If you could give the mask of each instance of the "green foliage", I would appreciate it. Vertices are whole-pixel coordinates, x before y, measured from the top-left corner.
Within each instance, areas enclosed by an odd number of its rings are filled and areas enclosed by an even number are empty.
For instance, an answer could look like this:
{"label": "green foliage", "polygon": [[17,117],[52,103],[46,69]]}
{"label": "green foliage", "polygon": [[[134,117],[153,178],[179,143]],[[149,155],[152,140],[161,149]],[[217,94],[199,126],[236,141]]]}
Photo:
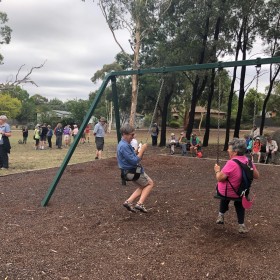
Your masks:
{"label": "green foliage", "polygon": [[[0,11],[0,45],[5,44],[9,44],[11,39],[11,37],[12,29],[8,26],[5,24],[8,22],[8,18],[6,13]],[[3,57],[0,53],[0,64],[2,64],[3,58]]]}
{"label": "green foliage", "polygon": [[[251,122],[251,126],[252,124],[254,116],[257,116],[259,113],[260,112],[263,101],[263,95],[259,93],[257,93],[255,89],[250,89],[246,95],[244,101],[243,106],[244,104],[242,118],[242,123],[246,123]],[[256,108],[256,112],[255,110]]]}
{"label": "green foliage", "polygon": [[20,100],[19,100],[16,98],[11,97],[9,94],[2,94],[4,93],[0,94],[0,103],[1,105],[0,110],[0,114],[4,114],[8,116],[6,117],[13,119],[17,117],[20,113],[22,105],[21,104]]}
{"label": "green foliage", "polygon": [[174,128],[180,128],[180,123],[177,121],[173,120],[169,122],[169,127]]}
{"label": "green foliage", "polygon": [[66,102],[65,104],[67,111],[71,112],[75,123],[80,124],[81,124],[89,108],[89,102],[88,100],[84,100],[80,99],[78,100],[71,100]]}
{"label": "green foliage", "polygon": [[273,91],[267,104],[267,111],[278,111],[280,107],[280,83],[278,82],[277,82]]}
{"label": "green foliage", "polygon": [[[214,117],[211,117],[210,120],[210,128],[217,129],[218,127],[218,119]],[[221,119],[219,124],[220,128],[226,129],[226,120],[227,119],[223,118]],[[231,119],[231,127],[229,128],[233,129],[234,127],[235,122],[235,118],[233,116]],[[194,127],[198,128],[200,120],[195,120],[195,124]],[[204,118],[201,125],[202,128],[205,128],[205,118]]]}
{"label": "green foliage", "polygon": [[56,98],[53,99],[49,100],[48,105],[48,109],[51,110],[59,110],[66,111],[66,107],[64,103],[62,103],[64,102]]}
{"label": "green foliage", "polygon": [[120,71],[124,69],[116,62],[111,63],[113,64],[103,65],[103,66],[101,70],[96,71],[94,75],[91,79],[92,82],[95,83],[99,80],[103,80],[106,75],[107,74],[113,71]]}

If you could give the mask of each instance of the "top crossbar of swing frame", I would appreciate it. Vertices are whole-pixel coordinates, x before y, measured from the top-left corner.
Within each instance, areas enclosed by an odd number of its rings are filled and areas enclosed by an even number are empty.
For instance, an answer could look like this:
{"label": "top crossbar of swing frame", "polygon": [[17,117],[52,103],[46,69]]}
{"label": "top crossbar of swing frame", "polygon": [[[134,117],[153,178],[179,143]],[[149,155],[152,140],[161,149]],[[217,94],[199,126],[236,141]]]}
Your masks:
{"label": "top crossbar of swing frame", "polygon": [[[116,77],[119,76],[137,75],[150,74],[162,73],[163,74],[174,72],[191,71],[196,70],[219,69],[243,66],[254,66],[258,65],[280,63],[280,56],[276,57],[268,58],[258,58],[251,60],[234,61],[228,62],[223,62],[178,66],[164,67],[160,68],[142,69],[123,71],[114,71],[107,74],[104,79],[84,119],[76,136],[65,157],[52,182],[45,196],[41,202],[42,207],[47,205],[51,197],[54,192],[59,181],[78,144],[83,132],[85,129],[96,108],[99,101],[110,80],[112,84],[112,93],[117,92],[116,85]],[[113,98],[115,107],[116,123],[117,136],[119,141],[121,136],[119,131],[120,125],[120,121],[118,109],[119,108],[117,99],[116,94],[113,94]]]}
{"label": "top crossbar of swing frame", "polygon": [[214,63],[198,64],[189,65],[175,66],[157,68],[143,69],[132,70],[120,71],[112,71],[104,78],[109,80],[111,76],[116,76],[137,75],[163,73],[180,72],[185,71],[204,70],[216,68],[219,69],[236,67],[243,66],[253,66],[267,64],[280,63],[280,55],[279,57],[265,58],[257,58],[252,60],[232,61],[224,62],[222,61]]}

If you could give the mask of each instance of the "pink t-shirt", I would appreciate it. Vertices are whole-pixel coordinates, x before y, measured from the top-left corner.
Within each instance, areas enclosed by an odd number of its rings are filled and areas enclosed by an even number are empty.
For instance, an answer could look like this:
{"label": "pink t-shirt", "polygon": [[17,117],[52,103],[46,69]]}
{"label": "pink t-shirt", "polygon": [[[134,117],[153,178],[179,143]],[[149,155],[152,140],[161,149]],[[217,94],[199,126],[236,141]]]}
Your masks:
{"label": "pink t-shirt", "polygon": [[[243,163],[247,163],[249,159],[245,156],[235,156],[225,164],[225,165],[221,170],[227,177],[234,189],[237,191],[240,185],[242,178],[242,173],[241,169],[237,163],[232,160],[232,159],[236,159]],[[227,180],[222,182],[218,182],[218,190],[221,195],[224,196],[235,198],[239,197],[234,191]],[[253,169],[255,169],[256,168],[254,164],[253,165]]]}

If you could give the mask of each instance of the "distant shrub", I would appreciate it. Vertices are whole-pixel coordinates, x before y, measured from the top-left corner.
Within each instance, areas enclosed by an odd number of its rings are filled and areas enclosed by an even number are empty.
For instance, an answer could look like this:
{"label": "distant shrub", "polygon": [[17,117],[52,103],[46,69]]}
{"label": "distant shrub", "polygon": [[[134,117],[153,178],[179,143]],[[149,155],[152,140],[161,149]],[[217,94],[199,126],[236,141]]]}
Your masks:
{"label": "distant shrub", "polygon": [[178,121],[170,121],[169,126],[172,128],[180,128],[180,125]]}

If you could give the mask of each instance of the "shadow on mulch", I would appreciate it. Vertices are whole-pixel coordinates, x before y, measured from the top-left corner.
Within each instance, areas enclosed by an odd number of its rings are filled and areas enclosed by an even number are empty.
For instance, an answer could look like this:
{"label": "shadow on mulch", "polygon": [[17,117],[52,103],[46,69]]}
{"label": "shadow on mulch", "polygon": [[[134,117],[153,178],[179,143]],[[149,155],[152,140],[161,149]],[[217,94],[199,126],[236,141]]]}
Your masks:
{"label": "shadow on mulch", "polygon": [[196,279],[280,279],[279,250],[279,166],[257,165],[262,177],[254,182],[255,202],[252,210],[246,212],[246,223],[251,231],[245,235],[240,235],[237,230],[237,223],[233,204],[226,216],[225,225],[215,225],[219,201],[213,198],[216,183],[213,168],[215,161],[180,156],[158,155],[158,148],[144,156],[143,164],[147,173],[154,179],[156,186],[146,203],[149,212],[146,214],[129,212],[121,205],[135,188],[131,181],[125,186],[121,185],[120,175],[115,158],[111,158],[67,167],[48,206],[41,208],[40,203],[47,191],[58,169],[51,169],[8,176],[1,178],[1,214],[2,218],[0,279]]}

